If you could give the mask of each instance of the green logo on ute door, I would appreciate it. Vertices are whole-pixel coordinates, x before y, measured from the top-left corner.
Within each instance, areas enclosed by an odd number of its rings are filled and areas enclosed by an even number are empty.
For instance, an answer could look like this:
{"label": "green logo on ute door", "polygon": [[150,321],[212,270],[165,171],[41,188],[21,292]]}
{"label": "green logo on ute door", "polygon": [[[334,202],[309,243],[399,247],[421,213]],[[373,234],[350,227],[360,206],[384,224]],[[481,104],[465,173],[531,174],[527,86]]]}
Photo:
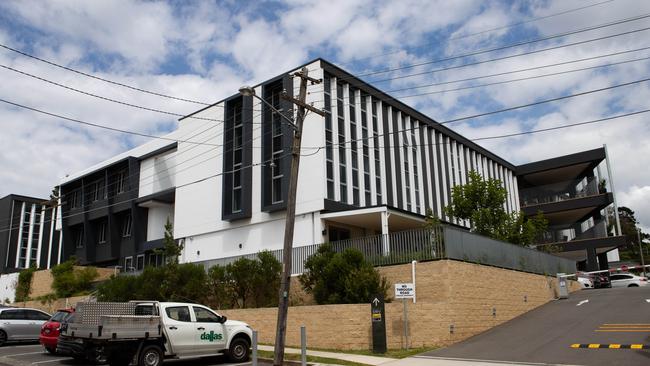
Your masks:
{"label": "green logo on ute door", "polygon": [[205,332],[201,334],[200,339],[202,340],[206,340],[210,342],[214,342],[216,340],[221,340],[223,339],[223,335],[219,333],[215,333],[214,331],[210,331],[210,333]]}

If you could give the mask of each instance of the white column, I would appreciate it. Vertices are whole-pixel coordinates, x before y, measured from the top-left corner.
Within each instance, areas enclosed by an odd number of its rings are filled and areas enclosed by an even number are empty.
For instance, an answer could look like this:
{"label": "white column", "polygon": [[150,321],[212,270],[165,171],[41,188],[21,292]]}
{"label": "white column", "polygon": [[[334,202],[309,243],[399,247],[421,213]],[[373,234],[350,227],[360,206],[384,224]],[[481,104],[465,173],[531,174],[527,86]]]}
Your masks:
{"label": "white column", "polygon": [[41,211],[39,227],[39,236],[37,252],[37,256],[36,260],[37,266],[39,269],[41,266],[40,259],[41,257],[43,241],[44,223],[46,209],[45,205],[41,206]]}
{"label": "white column", "polygon": [[50,222],[51,220],[50,231],[48,249],[47,265],[47,269],[51,268],[51,263],[52,249],[54,241],[55,227],[56,213],[57,211],[55,206],[51,210],[51,215]]}
{"label": "white column", "polygon": [[382,239],[382,249],[383,255],[388,255],[390,252],[389,229],[389,222],[388,224],[389,214],[386,208],[381,213],[381,217]]}

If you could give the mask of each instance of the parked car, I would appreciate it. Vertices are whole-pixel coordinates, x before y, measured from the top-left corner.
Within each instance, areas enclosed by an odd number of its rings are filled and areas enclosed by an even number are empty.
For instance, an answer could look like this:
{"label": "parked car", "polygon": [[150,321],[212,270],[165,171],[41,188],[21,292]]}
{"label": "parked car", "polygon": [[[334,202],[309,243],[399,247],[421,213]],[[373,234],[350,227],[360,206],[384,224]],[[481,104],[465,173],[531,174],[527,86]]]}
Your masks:
{"label": "parked car", "polygon": [[56,311],[49,320],[42,325],[40,334],[39,341],[48,352],[54,354],[56,353],[57,346],[61,323],[75,311],[71,308],[69,309],[61,309]]}
{"label": "parked car", "polygon": [[40,310],[27,308],[2,308],[0,311],[0,346],[10,341],[33,341],[39,339],[40,330],[43,324],[50,319],[50,315]]}
{"label": "parked car", "polygon": [[606,272],[600,272],[602,273],[597,273],[591,274],[591,278],[593,282],[593,288],[610,288],[611,286],[609,274]]}
{"label": "parked car", "polygon": [[577,281],[584,287],[582,288],[594,288],[594,284],[592,280],[590,278],[584,277],[577,277]]}
{"label": "parked car", "polygon": [[646,286],[648,283],[646,277],[637,276],[629,273],[622,273],[616,274],[611,275],[611,287],[637,287]]}

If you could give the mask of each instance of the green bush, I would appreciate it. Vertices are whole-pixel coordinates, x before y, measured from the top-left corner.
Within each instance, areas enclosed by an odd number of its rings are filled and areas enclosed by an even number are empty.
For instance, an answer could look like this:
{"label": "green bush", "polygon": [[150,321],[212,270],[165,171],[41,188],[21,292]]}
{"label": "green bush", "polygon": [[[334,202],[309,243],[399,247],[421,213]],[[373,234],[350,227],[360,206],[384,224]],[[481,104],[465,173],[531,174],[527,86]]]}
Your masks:
{"label": "green bush", "polygon": [[300,277],[300,281],[305,291],[312,294],[317,303],[322,304],[363,303],[369,302],[371,297],[377,294],[383,294],[387,299],[389,286],[386,279],[382,277],[364,257],[362,253],[355,249],[349,248],[340,253],[336,253],[328,243],[319,247],[317,253],[308,258],[305,264],[306,271]]}
{"label": "green bush", "polygon": [[206,273],[203,266],[189,263],[181,264],[170,262],[160,267],[146,267],[140,276],[113,276],[97,288],[97,298],[101,301],[119,301],[142,300],[173,301],[204,303],[219,309],[238,307],[256,307],[277,305],[281,265],[270,252],[260,252],[257,260],[242,258],[224,267],[216,266],[211,267]]}
{"label": "green bush", "polygon": [[15,301],[18,302],[28,301],[31,288],[31,284],[34,272],[38,269],[33,264],[30,268],[24,269],[19,273],[18,279],[15,288]]}
{"label": "green bush", "polygon": [[52,268],[51,271],[53,278],[52,287],[56,295],[60,298],[65,298],[84,293],[90,290],[92,286],[92,282],[98,277],[98,273],[96,267],[85,267],[81,269],[75,269],[76,259],[72,258]]}

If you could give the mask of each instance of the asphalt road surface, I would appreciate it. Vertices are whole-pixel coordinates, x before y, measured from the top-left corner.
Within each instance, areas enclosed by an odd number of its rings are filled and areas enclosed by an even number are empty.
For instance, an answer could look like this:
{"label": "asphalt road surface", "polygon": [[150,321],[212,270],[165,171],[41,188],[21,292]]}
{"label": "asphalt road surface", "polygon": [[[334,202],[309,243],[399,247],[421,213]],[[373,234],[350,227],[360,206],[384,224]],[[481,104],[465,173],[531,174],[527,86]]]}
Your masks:
{"label": "asphalt road surface", "polygon": [[[0,347],[0,366],[57,366],[61,365],[70,366],[81,366],[86,363],[76,361],[68,357],[52,355],[43,350],[41,345],[33,343],[28,344],[10,344]],[[188,360],[179,360],[165,361],[165,363],[174,366],[211,366],[213,365],[226,366],[240,365],[245,366],[251,365],[251,362],[235,364],[227,362],[225,356],[218,356]]]}
{"label": "asphalt road surface", "polygon": [[[441,358],[529,363],[607,366],[622,365],[650,365],[650,285],[642,288],[626,288],[583,290],[571,295],[569,299],[554,301],[508,322],[453,346],[419,355],[418,358]],[[635,346],[630,350],[630,345],[643,345],[641,349]]]}

